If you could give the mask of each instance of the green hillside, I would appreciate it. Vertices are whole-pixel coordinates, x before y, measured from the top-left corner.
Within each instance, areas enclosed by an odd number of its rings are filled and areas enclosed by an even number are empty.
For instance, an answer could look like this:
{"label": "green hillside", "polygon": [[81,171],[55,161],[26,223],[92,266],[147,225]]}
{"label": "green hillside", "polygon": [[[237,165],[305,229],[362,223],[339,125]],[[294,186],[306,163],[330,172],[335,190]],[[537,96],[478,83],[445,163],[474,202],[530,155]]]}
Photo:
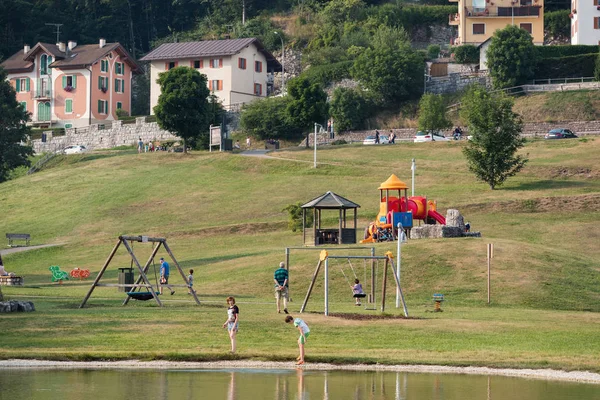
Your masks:
{"label": "green hillside", "polygon": [[[136,353],[126,343],[134,343],[140,332],[97,333],[102,340],[82,335],[83,329],[96,329],[97,318],[113,320],[107,325],[132,323],[131,315],[141,319],[152,334],[162,331],[163,312],[149,302],[120,307],[123,295],[114,288],[97,288],[84,311],[76,309],[120,234],[164,236],[184,269],[194,268],[196,285],[203,305],[195,308],[182,287],[175,296],[164,299],[172,322],[191,342],[198,332],[186,326],[190,318],[222,324],[224,297],[232,294],[242,303],[243,317],[266,336],[288,332],[273,311],[272,274],[286,247],[301,246],[302,233],[287,230],[287,214],[281,210],[291,203],[305,202],[330,190],[359,204],[359,233],[378,212],[378,185],[394,173],[410,186],[410,159],[417,160],[416,193],[435,200],[443,215],[448,208],[458,208],[475,231],[482,231],[482,238],[411,240],[402,249],[402,283],[410,314],[415,318],[415,337],[408,336],[396,353],[367,352],[373,337],[360,337],[363,361],[538,366],[597,369],[600,344],[594,334],[600,323],[599,311],[600,300],[600,171],[597,164],[600,139],[560,141],[530,141],[524,149],[531,161],[524,171],[496,191],[473,179],[461,154],[462,142],[402,144],[391,146],[333,146],[318,150],[319,169],[312,169],[312,151],[296,150],[276,152],[273,160],[207,152],[138,154],[129,150],[99,152],[62,158],[47,170],[0,184],[1,232],[28,232],[35,244],[56,243],[57,247],[3,256],[6,269],[25,276],[25,287],[2,287],[5,298],[34,300],[39,311],[31,315],[10,315],[3,336],[18,342],[27,336],[27,345],[0,350],[0,356],[89,357],[215,357],[226,338],[203,332],[207,345],[194,345]],[[291,313],[298,311],[318,259],[318,251],[291,251]],[[351,275],[347,262],[332,263],[331,312],[374,313],[354,307],[340,268]],[[328,331],[341,335],[340,350],[328,338],[320,355],[329,361],[338,359],[342,350],[357,346],[352,329],[384,335],[365,322],[344,322]],[[557,349],[532,349],[531,359],[519,364],[508,342],[535,343],[540,327],[557,330]],[[50,283],[49,265],[58,265],[67,272],[76,267],[91,269],[91,280],[80,282]],[[46,336],[60,319],[71,337],[84,339],[85,344],[75,345],[53,341]],[[486,243],[496,244],[492,268],[492,305],[486,306]],[[455,330],[438,352],[420,341],[440,330]],[[261,335],[248,334],[252,356],[265,357],[269,352]],[[104,279],[117,283],[117,268],[131,265],[124,250],[119,253]],[[323,279],[319,280],[308,310],[323,312]],[[432,293],[445,293],[444,314],[432,314]],[[150,245],[137,243],[133,249],[144,261],[150,252]],[[396,243],[375,244],[377,255],[396,250]],[[389,314],[402,315],[394,306],[394,289],[386,298]],[[492,328],[497,344],[488,349],[485,335]],[[312,323],[323,328],[331,324],[315,314]],[[475,327],[479,339],[459,339]],[[354,265],[361,281],[365,277],[362,261]],[[263,321],[279,321],[273,331],[261,325]],[[332,228],[337,222],[336,212],[325,217]],[[514,323],[520,333],[501,334]],[[569,343],[574,329],[579,329],[578,339]],[[456,358],[444,353],[456,345]],[[377,266],[379,292],[383,267]],[[288,357],[284,348],[273,357]],[[348,250],[333,250],[333,254],[349,254]],[[473,346],[487,349],[474,352]]]}

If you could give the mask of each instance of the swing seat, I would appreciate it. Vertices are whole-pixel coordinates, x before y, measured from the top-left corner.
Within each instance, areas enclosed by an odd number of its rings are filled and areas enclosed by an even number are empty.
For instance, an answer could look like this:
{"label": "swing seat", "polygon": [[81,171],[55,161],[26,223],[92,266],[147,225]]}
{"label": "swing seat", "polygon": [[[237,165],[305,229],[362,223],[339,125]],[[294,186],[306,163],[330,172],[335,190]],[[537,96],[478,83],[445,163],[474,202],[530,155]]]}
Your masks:
{"label": "swing seat", "polygon": [[357,293],[359,294],[355,294],[354,293],[353,298],[365,298],[366,296],[366,294],[364,293]]}
{"label": "swing seat", "polygon": [[[146,301],[154,298],[152,292],[127,292],[127,295],[135,300]],[[155,292],[156,296],[157,295],[161,294],[159,292]]]}

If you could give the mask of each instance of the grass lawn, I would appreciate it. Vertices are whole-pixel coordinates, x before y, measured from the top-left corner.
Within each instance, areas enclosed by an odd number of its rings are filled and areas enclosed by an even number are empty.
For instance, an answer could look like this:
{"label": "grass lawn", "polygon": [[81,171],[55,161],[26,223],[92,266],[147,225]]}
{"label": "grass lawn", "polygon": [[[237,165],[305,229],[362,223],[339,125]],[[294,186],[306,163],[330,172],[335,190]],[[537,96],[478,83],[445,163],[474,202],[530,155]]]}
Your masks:
{"label": "grass lawn", "polygon": [[[411,187],[411,158],[417,158],[416,194],[435,200],[442,215],[449,208],[458,208],[482,238],[411,240],[402,249],[402,283],[411,319],[403,319],[401,309],[394,309],[395,295],[390,274],[386,312],[390,318],[363,320],[323,316],[323,278],[318,279],[305,318],[313,331],[307,347],[308,361],[402,363],[600,370],[600,248],[600,171],[598,167],[599,139],[554,141],[531,140],[523,150],[531,160],[525,169],[494,192],[469,173],[461,153],[462,142],[403,143],[392,146],[329,146],[318,150],[319,169],[312,169],[312,150],[291,150],[274,153],[275,160],[202,152],[140,154],[125,151],[108,151],[58,158],[49,169],[0,184],[1,232],[30,232],[34,244],[53,243],[59,246],[3,256],[5,268],[25,277],[24,287],[1,287],[5,299],[33,300],[37,312],[0,315],[2,330],[1,358],[98,359],[129,358],[187,360],[250,358],[275,360],[292,359],[296,354],[296,332],[275,311],[271,277],[286,247],[301,246],[302,233],[287,231],[286,205],[310,200],[330,190],[359,204],[359,233],[378,214],[378,185],[394,173]],[[96,288],[84,310],[77,307],[121,234],[165,237],[184,271],[193,268],[201,305],[197,307],[180,286],[174,296],[164,296],[164,309],[150,301],[121,306],[123,295],[114,288]],[[318,251],[291,250],[291,314],[298,312],[318,260]],[[353,278],[348,262],[340,260],[330,264],[330,313],[380,315],[354,306],[350,291],[340,269]],[[240,307],[239,355],[230,356],[227,334],[221,327],[226,317],[225,296],[234,295]],[[67,272],[76,267],[91,269],[89,280],[51,283],[48,267],[56,264]],[[116,284],[118,267],[130,267],[128,255],[122,247],[102,281]],[[496,245],[492,268],[492,302],[487,306],[486,243]],[[145,262],[151,250],[150,244],[134,243],[134,252]],[[444,293],[443,313],[433,313],[432,293]],[[369,277],[362,260],[352,265],[363,284]],[[396,243],[375,243],[377,256],[396,249]],[[383,264],[376,266],[378,295],[381,290]],[[330,254],[368,254],[368,250],[354,251],[337,249]],[[326,224],[336,227],[337,215],[324,213]],[[183,283],[172,273],[171,283]]]}

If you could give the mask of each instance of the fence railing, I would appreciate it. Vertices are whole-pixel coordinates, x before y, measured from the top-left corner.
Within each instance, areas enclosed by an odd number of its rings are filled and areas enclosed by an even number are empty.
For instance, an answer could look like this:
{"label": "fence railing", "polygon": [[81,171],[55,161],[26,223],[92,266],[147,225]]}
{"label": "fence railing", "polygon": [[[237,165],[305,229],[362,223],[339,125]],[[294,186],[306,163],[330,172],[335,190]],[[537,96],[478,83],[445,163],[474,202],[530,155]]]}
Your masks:
{"label": "fence railing", "polygon": [[527,83],[534,85],[543,84],[562,84],[575,83],[592,82],[596,81],[594,77],[578,77],[576,78],[567,78],[545,79],[535,79]]}

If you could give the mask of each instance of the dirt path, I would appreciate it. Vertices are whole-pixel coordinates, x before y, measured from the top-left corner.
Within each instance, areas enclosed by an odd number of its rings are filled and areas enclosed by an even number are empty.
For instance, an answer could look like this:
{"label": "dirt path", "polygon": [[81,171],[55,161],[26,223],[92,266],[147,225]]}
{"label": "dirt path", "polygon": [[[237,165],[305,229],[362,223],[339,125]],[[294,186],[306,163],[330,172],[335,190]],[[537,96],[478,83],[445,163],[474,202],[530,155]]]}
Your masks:
{"label": "dirt path", "polygon": [[14,253],[32,250],[43,248],[58,246],[62,245],[60,244],[45,244],[47,245],[26,246],[22,246],[9,248],[7,249],[0,249],[0,256],[2,256]]}

